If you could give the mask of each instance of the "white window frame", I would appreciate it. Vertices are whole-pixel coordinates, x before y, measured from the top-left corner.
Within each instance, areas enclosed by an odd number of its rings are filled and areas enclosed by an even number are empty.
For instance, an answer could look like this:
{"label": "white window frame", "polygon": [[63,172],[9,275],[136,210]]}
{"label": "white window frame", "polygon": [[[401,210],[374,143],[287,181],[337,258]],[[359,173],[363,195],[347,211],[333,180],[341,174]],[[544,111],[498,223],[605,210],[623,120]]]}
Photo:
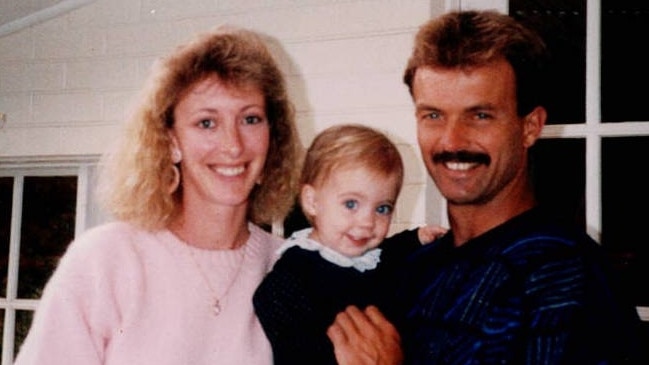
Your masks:
{"label": "white window frame", "polygon": [[[600,243],[601,236],[602,218],[601,203],[601,142],[604,137],[626,137],[649,136],[649,121],[631,121],[619,123],[601,123],[600,98],[600,65],[601,61],[600,52],[600,33],[601,5],[599,0],[587,0],[586,45],[586,122],[581,124],[566,124],[548,125],[544,128],[541,138],[583,138],[586,142],[586,218],[587,232]],[[509,9],[507,0],[445,0],[445,10],[464,9],[495,9],[508,14]],[[638,312],[644,321],[649,321],[649,307],[637,307]],[[445,204],[441,204],[445,212]]]}
{"label": "white window frame", "polygon": [[6,297],[0,298],[0,309],[4,310],[4,329],[2,337],[2,365],[12,365],[14,358],[15,330],[16,310],[35,310],[40,300],[35,299],[17,299],[18,275],[20,252],[20,232],[22,213],[22,203],[24,180],[25,176],[67,176],[74,175],[78,176],[77,187],[75,227],[74,237],[88,228],[106,220],[106,216],[101,212],[92,192],[98,158],[99,157],[84,157],[61,160],[53,159],[36,161],[32,159],[22,160],[0,160],[0,176],[10,176],[14,178],[12,201],[12,207],[9,248]]}

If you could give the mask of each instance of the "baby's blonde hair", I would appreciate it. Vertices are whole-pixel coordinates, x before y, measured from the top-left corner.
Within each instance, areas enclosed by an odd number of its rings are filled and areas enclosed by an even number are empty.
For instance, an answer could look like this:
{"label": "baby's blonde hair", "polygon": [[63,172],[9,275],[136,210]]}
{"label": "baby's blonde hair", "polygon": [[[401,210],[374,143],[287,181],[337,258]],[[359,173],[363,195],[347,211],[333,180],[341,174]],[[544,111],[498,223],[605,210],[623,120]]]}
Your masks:
{"label": "baby's blonde hair", "polygon": [[[300,186],[309,185],[318,186],[329,177],[333,170],[343,167],[361,166],[369,169],[374,172],[387,176],[397,176],[397,193],[400,191],[403,183],[404,167],[400,153],[394,143],[383,133],[375,129],[359,124],[341,124],[326,129],[319,133],[308,148],[303,164],[300,180]],[[307,219],[312,223],[312,218],[307,215]]]}

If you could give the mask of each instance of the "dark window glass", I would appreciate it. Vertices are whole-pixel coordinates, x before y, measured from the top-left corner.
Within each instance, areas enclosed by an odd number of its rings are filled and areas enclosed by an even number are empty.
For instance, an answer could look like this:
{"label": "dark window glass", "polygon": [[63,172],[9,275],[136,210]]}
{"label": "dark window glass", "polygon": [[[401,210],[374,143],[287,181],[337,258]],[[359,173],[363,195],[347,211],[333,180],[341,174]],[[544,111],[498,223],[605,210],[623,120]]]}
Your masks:
{"label": "dark window glass", "polygon": [[18,310],[16,313],[15,339],[14,346],[14,358],[28,333],[28,332],[32,322],[34,313],[33,311],[22,310]]}
{"label": "dark window glass", "polygon": [[300,204],[296,202],[293,208],[284,221],[284,236],[289,237],[293,233],[302,229],[307,228],[311,226],[301,208]]}
{"label": "dark window glass", "polygon": [[[611,137],[602,139],[602,244],[612,256],[616,265],[631,291],[637,304],[641,306],[649,306],[649,289],[646,284],[646,280],[649,276],[649,236],[645,227],[648,223],[648,216],[644,211],[649,204],[649,180],[642,162],[649,153],[649,137]],[[639,168],[630,168],[629,162],[637,159]]]}
{"label": "dark window glass", "polygon": [[6,292],[8,272],[8,262],[10,238],[13,188],[13,177],[0,177],[0,271],[1,286],[0,289],[0,297],[6,297]]}
{"label": "dark window glass", "polygon": [[24,182],[23,209],[23,217],[21,229],[20,259],[18,293],[19,298],[38,299],[46,282],[55,268],[59,259],[74,236],[74,229],[76,206],[77,176],[45,176],[43,177],[25,177]]}
{"label": "dark window glass", "polygon": [[602,10],[601,25],[602,29],[601,42],[602,51],[601,66],[601,110],[603,122],[645,121],[649,120],[649,111],[646,106],[647,97],[646,88],[649,82],[649,55],[646,51],[646,38],[649,33],[649,1],[643,0],[602,0]]}
{"label": "dark window glass", "polygon": [[540,1],[518,0],[510,0],[509,4],[510,14],[531,28],[537,30],[544,39],[552,56],[552,60],[548,77],[551,97],[546,106],[548,111],[548,124],[573,124],[585,122],[586,73],[586,5],[585,0]]}
{"label": "dark window glass", "polygon": [[585,210],[585,139],[563,139],[539,139],[530,151],[531,171],[535,187],[536,195],[540,203],[552,209],[562,218],[573,222],[586,229]]}

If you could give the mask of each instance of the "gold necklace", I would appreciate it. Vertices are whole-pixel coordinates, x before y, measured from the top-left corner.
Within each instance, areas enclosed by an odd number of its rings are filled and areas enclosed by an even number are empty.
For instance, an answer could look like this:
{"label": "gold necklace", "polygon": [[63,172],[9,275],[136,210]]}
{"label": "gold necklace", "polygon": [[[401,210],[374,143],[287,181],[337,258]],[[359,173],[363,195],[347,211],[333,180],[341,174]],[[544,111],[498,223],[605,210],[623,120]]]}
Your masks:
{"label": "gold necklace", "polygon": [[234,275],[221,296],[218,295],[207,275],[195,256],[193,246],[189,250],[192,261],[199,271],[200,275],[210,292],[212,297],[212,301],[210,304],[210,309],[215,316],[218,316],[222,311],[222,302],[227,296],[234,284],[238,278],[244,263],[246,254],[246,246],[244,245],[241,249],[242,254],[238,266]]}

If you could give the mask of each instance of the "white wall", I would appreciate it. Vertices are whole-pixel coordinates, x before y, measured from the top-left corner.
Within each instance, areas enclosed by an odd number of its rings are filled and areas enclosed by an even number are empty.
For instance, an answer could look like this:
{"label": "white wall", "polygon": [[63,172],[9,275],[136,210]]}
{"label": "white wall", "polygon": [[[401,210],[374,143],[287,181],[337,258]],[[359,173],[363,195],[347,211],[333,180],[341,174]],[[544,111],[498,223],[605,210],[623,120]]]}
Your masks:
{"label": "white wall", "polygon": [[90,4],[29,27],[0,37],[0,113],[6,113],[6,123],[0,122],[0,163],[9,159],[52,158],[62,159],[102,153],[116,133],[130,101],[141,85],[154,58],[167,53],[194,34],[222,23],[230,23],[255,29],[274,37],[278,42],[276,52],[289,80],[290,92],[298,111],[298,126],[304,145],[308,144],[316,133],[329,125],[346,122],[364,123],[386,131],[399,146],[407,166],[406,183],[401,195],[392,231],[410,227],[428,220],[440,221],[439,201],[420,160],[416,143],[414,115],[410,98],[401,78],[417,26],[431,16],[443,11],[445,0],[274,0],[96,0]]}

